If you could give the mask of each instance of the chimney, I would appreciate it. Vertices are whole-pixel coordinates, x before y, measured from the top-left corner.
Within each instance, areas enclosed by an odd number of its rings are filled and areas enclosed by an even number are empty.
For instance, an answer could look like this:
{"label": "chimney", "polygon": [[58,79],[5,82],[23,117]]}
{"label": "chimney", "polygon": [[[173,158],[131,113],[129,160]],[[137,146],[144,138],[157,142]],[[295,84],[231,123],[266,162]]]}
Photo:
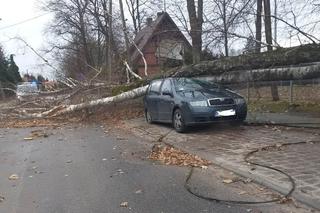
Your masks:
{"label": "chimney", "polygon": [[151,26],[152,24],[153,19],[150,17],[146,19],[147,23],[147,26]]}

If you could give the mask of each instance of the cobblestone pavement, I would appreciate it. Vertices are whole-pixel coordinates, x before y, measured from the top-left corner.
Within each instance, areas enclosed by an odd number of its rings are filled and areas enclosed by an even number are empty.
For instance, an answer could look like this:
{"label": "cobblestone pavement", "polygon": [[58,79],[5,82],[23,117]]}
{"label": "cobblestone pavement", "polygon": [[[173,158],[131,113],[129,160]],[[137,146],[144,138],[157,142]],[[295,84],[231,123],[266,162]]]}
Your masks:
{"label": "cobblestone pavement", "polygon": [[[299,144],[287,146],[284,146],[278,149],[273,149],[259,152],[254,154],[250,160],[279,169],[289,174],[293,177],[297,185],[296,190],[305,194],[308,196],[316,198],[320,198],[320,156],[319,158],[320,150],[320,143],[309,143],[305,144]],[[286,177],[282,180],[286,181]]]}
{"label": "cobblestone pavement", "polygon": [[156,141],[166,135],[162,141],[173,145],[189,152],[194,153],[215,163],[240,174],[253,179],[258,182],[284,193],[288,192],[291,188],[291,184],[286,176],[275,171],[249,165],[244,160],[245,155],[254,150],[273,145],[278,145],[290,143],[309,142],[305,144],[283,146],[278,149],[269,149],[255,153],[250,160],[279,168],[293,177],[297,186],[293,196],[297,199],[316,208],[320,208],[320,143],[315,143],[320,140],[320,129],[307,129],[283,127],[265,126],[245,126],[235,127],[224,124],[216,124],[209,127],[201,127],[193,128],[189,133],[183,134],[176,133],[169,125],[156,124],[152,125],[148,124],[141,118],[132,120],[126,122],[126,126],[135,134],[150,140]]}

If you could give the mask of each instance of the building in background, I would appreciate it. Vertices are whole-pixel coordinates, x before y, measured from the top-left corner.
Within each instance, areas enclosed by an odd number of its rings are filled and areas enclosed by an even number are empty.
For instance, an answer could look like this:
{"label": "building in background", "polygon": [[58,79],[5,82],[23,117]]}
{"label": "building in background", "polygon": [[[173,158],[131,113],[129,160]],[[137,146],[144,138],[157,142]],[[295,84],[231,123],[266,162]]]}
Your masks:
{"label": "building in background", "polygon": [[[165,12],[159,12],[155,20],[151,20],[153,19],[148,17],[146,26],[142,30],[138,32],[134,40],[134,42],[136,45],[142,52],[147,62],[148,68],[148,75],[153,76],[159,74],[163,71],[174,67],[182,65],[186,59],[187,53],[191,51],[191,46],[189,42],[183,34],[179,29],[170,16]],[[145,68],[144,62],[142,57],[137,48],[133,44],[130,48],[131,64],[139,75],[143,77],[145,76],[144,72]]]}

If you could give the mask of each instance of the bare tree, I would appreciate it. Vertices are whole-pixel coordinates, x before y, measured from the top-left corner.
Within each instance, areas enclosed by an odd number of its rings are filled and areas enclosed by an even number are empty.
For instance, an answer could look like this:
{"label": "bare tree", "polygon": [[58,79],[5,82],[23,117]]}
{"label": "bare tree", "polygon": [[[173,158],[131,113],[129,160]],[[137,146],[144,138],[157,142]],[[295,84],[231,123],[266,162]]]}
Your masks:
{"label": "bare tree", "polygon": [[141,2],[140,0],[125,0],[128,11],[132,20],[132,22],[135,34],[137,34],[137,32],[141,30],[142,23],[141,14],[140,15],[141,10],[141,6],[147,2],[143,1],[145,2]]}
{"label": "bare tree", "polygon": [[247,21],[246,19],[248,15],[247,11],[251,9],[252,4],[253,0],[211,0],[213,5],[214,5],[213,10],[210,14],[206,15],[206,21],[210,23],[212,29],[217,35],[214,37],[220,37],[224,47],[224,55],[229,57],[229,40],[233,35],[239,28],[241,26]]}
{"label": "bare tree", "polygon": [[56,36],[54,44],[54,48],[61,50],[67,50],[76,54],[80,57],[83,62],[79,64],[87,64],[93,66],[95,64],[91,53],[92,49],[91,43],[92,39],[90,29],[88,29],[86,12],[88,7],[88,1],[84,0],[72,0],[68,1],[64,0],[50,0],[45,3],[44,9],[51,12],[55,13],[55,20],[51,22],[48,28],[50,32]]}

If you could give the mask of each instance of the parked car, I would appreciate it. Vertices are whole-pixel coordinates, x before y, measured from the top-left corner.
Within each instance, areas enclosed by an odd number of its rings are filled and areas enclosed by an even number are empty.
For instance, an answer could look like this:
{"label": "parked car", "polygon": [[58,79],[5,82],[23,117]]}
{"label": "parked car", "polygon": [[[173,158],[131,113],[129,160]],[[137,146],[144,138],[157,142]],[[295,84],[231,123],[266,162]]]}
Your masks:
{"label": "parked car", "polygon": [[247,113],[247,105],[245,99],[238,94],[217,84],[212,83],[208,81],[195,78],[168,78],[151,81],[144,99],[145,118],[148,123],[158,122],[171,123],[177,132],[184,132],[188,126],[199,124],[208,124],[221,121],[230,121],[236,123],[241,123],[246,119]]}
{"label": "parked car", "polygon": [[29,82],[25,82],[17,85],[17,89],[16,94],[19,101],[24,101],[31,100],[38,96],[39,92],[38,88],[36,83]]}

